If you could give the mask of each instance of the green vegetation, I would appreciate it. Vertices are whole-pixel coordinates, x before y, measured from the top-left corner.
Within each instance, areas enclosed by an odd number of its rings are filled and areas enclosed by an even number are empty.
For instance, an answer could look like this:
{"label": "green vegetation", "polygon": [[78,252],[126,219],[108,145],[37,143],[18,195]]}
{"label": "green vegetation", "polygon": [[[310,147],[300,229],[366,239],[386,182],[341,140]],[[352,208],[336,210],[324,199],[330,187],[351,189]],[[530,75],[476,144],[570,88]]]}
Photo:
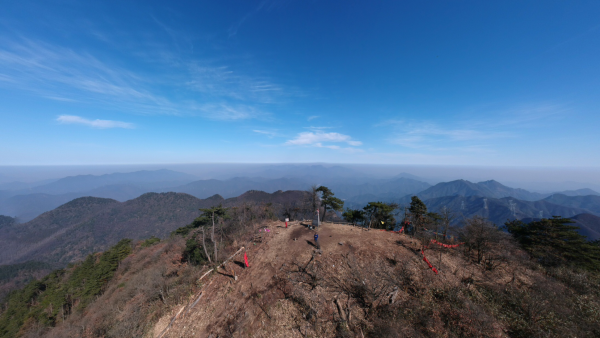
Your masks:
{"label": "green vegetation", "polygon": [[53,326],[62,321],[73,311],[81,311],[94,300],[96,296],[102,293],[107,283],[111,280],[119,262],[131,253],[131,240],[123,239],[117,244],[100,255],[90,255],[80,264],[69,270],[57,270],[40,280],[35,280],[31,282],[23,289],[12,293],[8,296],[4,311],[0,317],[0,337],[15,337],[24,324],[31,325],[36,322],[43,326]]}
{"label": "green vegetation", "polygon": [[141,247],[145,248],[153,245],[160,242],[160,239],[154,236],[151,237],[147,239],[143,242],[142,241]]}
{"label": "green vegetation", "polygon": [[394,203],[373,202],[369,202],[368,205],[363,208],[365,216],[367,220],[370,227],[382,229],[393,229],[396,223],[393,213],[398,207],[398,205]]}
{"label": "green vegetation", "polygon": [[50,264],[45,262],[29,261],[27,262],[9,265],[0,265],[0,282],[8,281],[16,277],[21,273],[26,272],[31,272],[39,270],[48,269],[52,268]]}
{"label": "green vegetation", "polygon": [[16,224],[16,218],[11,217],[2,215],[0,215],[0,228],[4,227],[5,226],[11,226],[15,224]]}
{"label": "green vegetation", "polygon": [[315,190],[322,193],[321,199],[321,203],[324,209],[322,219],[324,222],[327,210],[342,211],[343,209],[344,202],[338,198],[334,197],[334,193],[328,188],[324,186],[321,186]]}
{"label": "green vegetation", "polygon": [[213,207],[204,209],[203,208],[199,209],[203,213],[198,217],[191,223],[183,227],[178,228],[172,233],[177,235],[186,236],[190,233],[190,231],[197,228],[204,227],[212,225],[213,219],[227,219],[228,217],[227,213],[228,209],[223,207],[221,205]]}
{"label": "green vegetation", "polygon": [[427,215],[427,207],[424,202],[423,202],[416,196],[412,196],[410,205],[409,210],[413,217],[412,226],[407,230],[407,234],[408,233],[415,235],[421,228],[425,224],[427,220],[425,216]]}
{"label": "green vegetation", "polygon": [[594,271],[600,271],[600,247],[586,240],[586,237],[577,233],[578,226],[567,225],[572,222],[571,220],[556,216],[551,219],[544,219],[526,224],[517,220],[509,222],[505,224],[507,230],[527,252],[541,264],[548,267],[556,267],[566,265]]}
{"label": "green vegetation", "polygon": [[194,265],[204,264],[208,262],[208,258],[206,254],[203,250],[202,246],[197,240],[193,238],[189,238],[186,242],[186,246],[183,255],[183,260],[189,262]]}
{"label": "green vegetation", "polygon": [[353,209],[347,208],[345,212],[341,216],[348,222],[354,224],[354,225],[361,224],[365,221],[365,214],[363,210]]}

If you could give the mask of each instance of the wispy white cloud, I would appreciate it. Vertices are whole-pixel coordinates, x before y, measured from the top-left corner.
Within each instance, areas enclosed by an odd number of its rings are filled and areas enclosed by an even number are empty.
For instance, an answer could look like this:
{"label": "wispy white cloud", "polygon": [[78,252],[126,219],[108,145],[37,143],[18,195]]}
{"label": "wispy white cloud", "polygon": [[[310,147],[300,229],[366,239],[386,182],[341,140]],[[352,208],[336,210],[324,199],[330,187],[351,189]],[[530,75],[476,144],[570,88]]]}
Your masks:
{"label": "wispy white cloud", "polygon": [[234,121],[252,119],[267,116],[268,114],[252,106],[240,104],[234,105],[223,103],[217,104],[210,104],[198,105],[194,104],[189,108],[196,113],[213,120],[230,121]]}
{"label": "wispy white cloud", "polygon": [[309,116],[307,119],[307,121],[310,121],[318,118],[321,116]]}
{"label": "wispy white cloud", "polygon": [[352,147],[356,147],[362,145],[362,142],[353,140],[350,136],[338,133],[332,132],[328,133],[320,131],[314,132],[302,132],[297,135],[296,138],[289,140],[284,144],[289,145],[297,145],[312,146],[337,150],[342,149],[339,145],[323,144],[325,143],[345,143]]}
{"label": "wispy white cloud", "polygon": [[70,98],[69,98],[53,96],[45,96],[45,98],[52,100],[66,102],[76,102],[78,101]]}
{"label": "wispy white cloud", "polygon": [[192,90],[212,96],[234,99],[241,101],[254,102],[264,104],[274,103],[287,94],[281,86],[266,78],[254,77],[249,76],[238,73],[226,66],[214,66],[200,65],[195,63],[188,66],[191,80],[186,83]]}
{"label": "wispy white cloud", "polygon": [[[99,105],[111,109],[139,114],[198,115],[211,119],[229,121],[267,117],[266,107],[273,104],[278,104],[280,99],[288,94],[284,88],[266,77],[252,76],[233,71],[227,66],[220,66],[198,60],[187,59],[174,62],[167,60],[161,65],[154,64],[157,74],[165,73],[167,75],[149,77],[145,74],[116,66],[101,60],[88,53],[42,42],[24,39],[18,40],[0,39],[0,86],[31,92],[45,98],[67,102],[76,98],[79,103]],[[163,93],[176,92],[179,97],[175,100]]]}
{"label": "wispy white cloud", "polygon": [[253,130],[253,132],[264,135],[269,136],[267,137],[272,138],[278,136],[280,135],[275,131],[257,130]]}
{"label": "wispy white cloud", "polygon": [[543,103],[532,105],[522,105],[511,109],[507,109],[484,113],[482,118],[476,119],[471,119],[464,122],[476,128],[492,128],[496,129],[501,128],[539,128],[551,123],[561,120],[568,116],[572,116],[572,112],[567,106],[549,103]]}
{"label": "wispy white cloud", "polygon": [[388,120],[376,125],[378,127],[392,128],[391,136],[387,138],[390,143],[400,145],[407,148],[441,151],[455,150],[464,151],[483,151],[486,149],[484,143],[490,140],[514,137],[513,133],[501,129],[493,130],[479,126],[470,125],[468,126],[463,123],[459,127],[451,123],[444,125],[429,121],[418,121]]}
{"label": "wispy white cloud", "polygon": [[106,120],[99,120],[101,119],[92,120],[86,119],[78,116],[70,115],[61,115],[56,119],[59,123],[64,124],[78,124],[87,126],[99,129],[122,128],[127,129],[131,129],[135,128],[135,125],[131,123],[118,121]]}
{"label": "wispy white cloud", "polygon": [[427,147],[433,142],[444,144],[445,141],[455,142],[456,141],[461,142],[478,141],[507,137],[511,134],[504,132],[493,132],[470,129],[454,129],[450,126],[446,127],[442,127],[437,124],[428,122],[426,123],[401,123],[397,124],[399,131],[391,140],[395,143],[408,147],[418,148],[423,147]]}
{"label": "wispy white cloud", "polygon": [[153,113],[176,113],[176,106],[165,98],[152,92],[149,88],[149,81],[143,77],[126,69],[110,66],[89,54],[50,44],[24,39],[18,42],[3,40],[3,46],[0,50],[0,67],[6,70],[3,76],[11,80],[12,88],[30,91],[44,97],[54,98],[58,97],[63,98],[76,97],[84,99],[89,102],[100,103],[138,112]]}

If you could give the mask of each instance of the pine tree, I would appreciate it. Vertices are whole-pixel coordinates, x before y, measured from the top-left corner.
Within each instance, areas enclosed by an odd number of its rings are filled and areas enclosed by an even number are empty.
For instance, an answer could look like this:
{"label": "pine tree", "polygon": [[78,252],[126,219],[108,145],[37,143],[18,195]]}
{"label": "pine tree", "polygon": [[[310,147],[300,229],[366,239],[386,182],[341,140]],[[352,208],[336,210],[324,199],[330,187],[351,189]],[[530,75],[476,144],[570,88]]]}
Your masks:
{"label": "pine tree", "polygon": [[551,219],[544,219],[526,224],[520,221],[516,220],[505,223],[506,228],[522,246],[526,250],[543,265],[548,266],[571,265],[582,268],[592,270],[600,270],[600,247],[586,240],[586,237],[578,234],[578,226],[568,225],[574,221],[559,216],[555,216]]}
{"label": "pine tree", "polygon": [[343,209],[344,202],[338,198],[334,197],[334,193],[328,188],[324,186],[320,186],[317,191],[322,193],[321,199],[321,203],[324,208],[323,214],[321,220],[324,222],[327,210],[342,211]]}
{"label": "pine tree", "polygon": [[365,216],[369,223],[369,227],[385,229],[393,229],[396,223],[393,211],[398,208],[398,205],[394,203],[372,202],[369,202],[368,205],[363,208]]}

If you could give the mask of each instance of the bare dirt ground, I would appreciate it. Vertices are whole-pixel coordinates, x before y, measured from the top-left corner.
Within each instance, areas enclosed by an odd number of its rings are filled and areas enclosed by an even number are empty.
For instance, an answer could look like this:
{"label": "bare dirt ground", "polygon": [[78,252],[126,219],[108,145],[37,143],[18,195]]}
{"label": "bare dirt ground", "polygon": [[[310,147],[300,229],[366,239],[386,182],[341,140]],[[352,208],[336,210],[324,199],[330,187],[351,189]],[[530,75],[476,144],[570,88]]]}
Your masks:
{"label": "bare dirt ground", "polygon": [[[317,231],[322,251],[316,249],[313,236],[315,232],[299,222],[292,222],[287,229],[282,222],[269,223],[270,232],[259,231],[264,237],[262,243],[246,243],[250,267],[244,268],[243,253],[239,255],[218,272],[204,278],[198,288],[204,294],[195,307],[175,321],[164,337],[334,337],[340,330],[340,322],[360,322],[364,314],[360,307],[351,302],[350,297],[344,298],[344,280],[353,280],[368,287],[387,277],[377,273],[385,269],[376,268],[376,264],[405,265],[415,278],[443,284],[459,284],[467,278],[478,278],[478,272],[460,269],[461,257],[451,250],[432,248],[426,252],[431,263],[440,270],[439,275],[433,273],[422,259],[419,242],[405,235],[376,229],[368,230],[347,225],[324,223]],[[370,300],[374,303],[388,301],[386,295],[390,294],[390,302],[407,297],[410,290],[400,290],[394,289],[377,291],[384,296]],[[176,313],[187,304],[183,304],[158,321],[153,332],[153,337],[158,337]],[[190,296],[188,304],[195,302],[196,294]],[[490,336],[502,336],[500,329]],[[233,270],[237,276],[237,281],[231,275]]]}

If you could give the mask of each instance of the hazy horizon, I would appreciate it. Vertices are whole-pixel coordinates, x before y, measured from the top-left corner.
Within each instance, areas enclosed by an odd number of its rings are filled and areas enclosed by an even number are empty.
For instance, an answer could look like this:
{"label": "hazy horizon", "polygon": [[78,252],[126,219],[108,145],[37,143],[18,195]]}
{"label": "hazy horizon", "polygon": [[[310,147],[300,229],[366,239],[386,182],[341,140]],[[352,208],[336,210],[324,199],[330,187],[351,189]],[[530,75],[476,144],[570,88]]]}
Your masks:
{"label": "hazy horizon", "polygon": [[[428,183],[433,184],[460,179],[476,182],[494,180],[511,187],[540,192],[549,192],[587,188],[600,190],[600,168],[564,168],[549,167],[467,166],[417,165],[380,165],[328,163],[190,163],[184,164],[113,165],[47,166],[0,166],[0,183],[20,182],[31,183],[39,181],[59,179],[67,176],[86,175],[98,175],[133,172],[143,170],[155,170],[166,169],[194,175],[199,179],[229,179],[235,177],[253,177],[276,178],[288,176],[293,177],[301,177],[302,173],[288,172],[289,169],[300,169],[315,166],[333,167],[340,166],[351,170],[350,177],[364,176],[375,179],[391,178],[403,173],[413,175]],[[269,174],[265,174],[265,170],[269,170]]]}

